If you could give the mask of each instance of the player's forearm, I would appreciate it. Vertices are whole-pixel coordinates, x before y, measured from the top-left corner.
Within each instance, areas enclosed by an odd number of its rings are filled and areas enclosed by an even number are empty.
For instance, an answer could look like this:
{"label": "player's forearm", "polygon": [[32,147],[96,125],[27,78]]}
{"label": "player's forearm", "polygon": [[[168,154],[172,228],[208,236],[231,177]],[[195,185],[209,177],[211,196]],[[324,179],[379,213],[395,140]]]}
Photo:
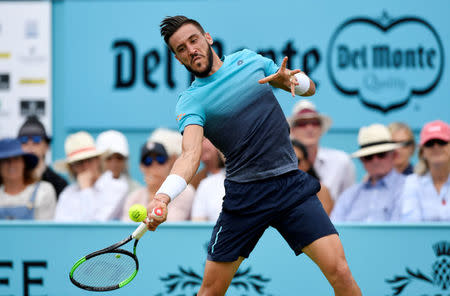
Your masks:
{"label": "player's forearm", "polygon": [[183,152],[180,157],[176,160],[170,174],[175,174],[185,179],[188,184],[195,174],[199,166],[200,162],[201,150],[198,151]]}

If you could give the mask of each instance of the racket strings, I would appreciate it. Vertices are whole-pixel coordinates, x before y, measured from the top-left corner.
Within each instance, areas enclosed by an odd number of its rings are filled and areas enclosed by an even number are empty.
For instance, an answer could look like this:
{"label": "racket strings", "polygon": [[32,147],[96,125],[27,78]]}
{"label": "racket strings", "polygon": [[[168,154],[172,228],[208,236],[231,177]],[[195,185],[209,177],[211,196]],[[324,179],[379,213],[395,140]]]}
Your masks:
{"label": "racket strings", "polygon": [[80,283],[80,284],[92,287],[107,287],[116,285],[129,278],[137,268],[134,258],[128,255],[121,253],[112,252],[110,253],[105,253],[91,258],[82,263],[73,273],[73,279]]}

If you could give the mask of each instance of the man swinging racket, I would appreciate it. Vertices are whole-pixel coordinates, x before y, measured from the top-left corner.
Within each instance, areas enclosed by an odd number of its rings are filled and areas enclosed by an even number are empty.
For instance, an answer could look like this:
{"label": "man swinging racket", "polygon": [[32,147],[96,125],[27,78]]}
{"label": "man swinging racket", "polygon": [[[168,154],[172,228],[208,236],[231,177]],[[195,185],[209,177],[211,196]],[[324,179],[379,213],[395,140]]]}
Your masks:
{"label": "man swinging racket", "polygon": [[161,34],[179,62],[197,77],[190,87],[179,95],[176,108],[179,130],[183,134],[182,153],[175,163],[171,172],[149,205],[149,214],[156,208],[162,208],[164,213],[162,218],[151,215],[152,221],[147,223],[149,230],[155,230],[160,223],[164,222],[167,214],[167,204],[182,192],[199,167],[203,136],[207,137],[226,157],[225,195],[221,213],[214,228],[209,245],[203,280],[198,295],[224,295],[243,259],[248,257],[265,230],[270,226],[277,229],[297,255],[305,253],[319,266],[333,288],[336,295],[358,296],[362,294],[349,269],[339,237],[316,195],[320,187],[316,180],[297,169],[297,160],[289,138],[289,126],[273,92],[271,86],[289,91],[294,95],[309,96],[315,94],[315,85],[301,70],[290,70],[286,68],[287,56],[279,68],[272,61],[249,50],[242,50],[220,59],[212,48],[213,40],[197,21],[183,16],[166,17],[161,24]]}

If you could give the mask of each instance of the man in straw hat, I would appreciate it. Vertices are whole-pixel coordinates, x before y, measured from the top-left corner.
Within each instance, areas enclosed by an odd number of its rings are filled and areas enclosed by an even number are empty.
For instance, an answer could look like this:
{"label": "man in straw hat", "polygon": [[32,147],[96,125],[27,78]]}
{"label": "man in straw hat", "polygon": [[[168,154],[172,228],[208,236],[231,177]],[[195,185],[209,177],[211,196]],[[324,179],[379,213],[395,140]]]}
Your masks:
{"label": "man in straw hat", "polygon": [[60,221],[107,221],[119,218],[121,207],[127,191],[128,187],[125,180],[113,178],[112,172],[108,171],[102,174],[101,162],[100,157],[103,153],[96,148],[94,140],[91,135],[82,131],[71,135],[66,139],[65,144],[66,159],[54,165],[60,168],[66,169],[76,181],[64,189],[60,196],[57,206],[55,216],[55,220]]}
{"label": "man in straw hat", "polygon": [[358,137],[358,142],[360,149],[352,154],[352,157],[360,159],[368,175],[363,182],[354,185],[345,191],[339,198],[331,214],[331,219],[336,222],[341,221],[375,222],[390,221],[398,220],[400,212],[400,195],[404,184],[405,176],[397,172],[394,168],[394,164],[395,150],[402,145],[393,141],[388,128],[380,124],[374,124],[367,127],[362,127],[359,132]]}
{"label": "man in straw hat", "polygon": [[288,118],[291,132],[291,138],[299,141],[308,148],[308,160],[313,166],[321,181],[329,190],[333,199],[336,200],[343,191],[355,183],[355,167],[349,155],[343,151],[322,147],[319,144],[320,138],[327,132],[332,123],[331,117],[318,112],[314,104],[308,99],[298,101],[294,106],[291,117]]}

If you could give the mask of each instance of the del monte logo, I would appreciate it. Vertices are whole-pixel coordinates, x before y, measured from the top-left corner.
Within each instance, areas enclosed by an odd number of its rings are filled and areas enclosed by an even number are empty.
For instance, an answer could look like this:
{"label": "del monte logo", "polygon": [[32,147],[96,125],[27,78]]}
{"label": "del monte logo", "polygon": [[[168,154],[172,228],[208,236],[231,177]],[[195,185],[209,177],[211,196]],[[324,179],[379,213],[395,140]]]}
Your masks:
{"label": "del monte logo", "polygon": [[329,44],[327,59],[328,71],[332,84],[338,91],[347,96],[359,99],[362,104],[369,108],[385,113],[404,106],[414,97],[425,95],[433,90],[438,84],[442,76],[444,61],[444,50],[438,33],[426,20],[416,17],[391,18],[385,11],[380,19],[372,19],[364,17],[357,17],[346,20],[336,30],[332,36]]}

